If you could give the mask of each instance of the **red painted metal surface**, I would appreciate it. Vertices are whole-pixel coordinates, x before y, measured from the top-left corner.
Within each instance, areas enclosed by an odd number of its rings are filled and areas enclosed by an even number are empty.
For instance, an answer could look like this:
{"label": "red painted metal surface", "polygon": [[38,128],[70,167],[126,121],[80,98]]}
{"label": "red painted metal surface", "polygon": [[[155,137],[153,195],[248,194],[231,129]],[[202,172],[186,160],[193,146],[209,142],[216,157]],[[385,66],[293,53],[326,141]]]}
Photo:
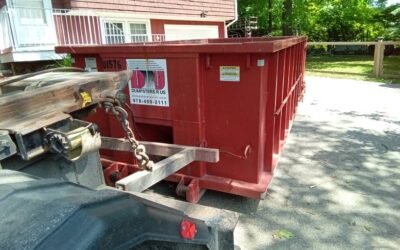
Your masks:
{"label": "red painted metal surface", "polygon": [[181,223],[181,229],[180,233],[181,237],[185,239],[194,240],[196,233],[197,233],[196,224],[188,220],[183,220]]}
{"label": "red painted metal surface", "polygon": [[[172,42],[159,44],[103,46],[97,47],[57,47],[56,52],[71,53],[75,59],[75,66],[84,67],[86,57],[96,57],[99,72],[127,69],[127,59],[166,59],[169,100],[169,107],[131,104],[134,115],[135,130],[140,140],[144,140],[216,148],[220,149],[220,162],[216,164],[194,163],[166,179],[179,183],[180,193],[184,192],[188,201],[197,203],[205,189],[210,189],[258,199],[262,198],[269,184],[296,112],[297,105],[304,92],[304,72],[306,37],[275,37],[271,38],[218,39]],[[130,154],[115,152],[101,152],[108,168],[125,174],[135,171],[135,161]],[[98,123],[103,135],[119,137],[123,136],[122,129],[113,118],[100,112],[91,117],[92,121]],[[113,164],[119,167],[109,168]]]}

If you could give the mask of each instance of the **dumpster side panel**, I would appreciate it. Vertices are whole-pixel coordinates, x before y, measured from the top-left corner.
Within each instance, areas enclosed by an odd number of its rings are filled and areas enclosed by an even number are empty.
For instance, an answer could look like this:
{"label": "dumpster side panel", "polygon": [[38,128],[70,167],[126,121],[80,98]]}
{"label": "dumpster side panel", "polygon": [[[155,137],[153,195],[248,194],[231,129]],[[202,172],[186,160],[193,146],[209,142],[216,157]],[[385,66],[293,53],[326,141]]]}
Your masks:
{"label": "dumpster side panel", "polygon": [[[217,164],[193,163],[167,179],[187,185],[186,198],[192,202],[197,202],[205,188],[256,198],[262,198],[270,182],[295,116],[298,104],[304,93],[305,38],[273,37],[275,38],[225,39],[169,42],[158,44],[107,47],[99,47],[97,55],[75,48],[81,52],[74,54],[76,66],[85,68],[85,57],[96,57],[98,71],[113,71],[126,69],[128,59],[165,59],[167,70],[165,75],[153,72],[158,87],[164,84],[161,78],[165,76],[168,83],[169,105],[163,106],[129,104],[135,117],[132,123],[139,140],[146,140],[215,148],[220,149],[220,160]],[[124,136],[121,127],[112,116],[100,112],[89,119],[99,125],[103,135],[118,137]],[[126,166],[136,163],[131,154],[116,152],[102,152],[103,156],[114,161],[124,162]],[[88,51],[95,51],[91,46]],[[130,94],[128,88],[125,93]]]}
{"label": "dumpster side panel", "polygon": [[[206,135],[207,146],[220,149],[220,163],[207,166],[207,174],[219,176],[252,182],[258,182],[258,169],[260,153],[260,131],[259,127],[264,123],[260,118],[260,107],[261,76],[262,68],[256,66],[256,59],[238,54],[227,55],[215,54],[211,56],[211,64],[209,68],[205,70],[205,83],[204,81]],[[235,67],[238,71],[238,75],[229,71],[226,67]],[[233,74],[231,81],[222,74]]]}
{"label": "dumpster side panel", "polygon": [[[167,60],[170,85],[170,92],[171,104],[170,108],[172,113],[173,143],[178,144],[185,145],[200,146],[204,140],[204,132],[201,111],[201,97],[200,78],[201,74],[199,66],[199,54],[191,54],[193,55],[182,56],[174,58],[169,57]],[[200,177],[204,175],[204,163],[195,162],[191,164],[180,172],[186,175]]]}
{"label": "dumpster side panel", "polygon": [[[179,121],[199,123],[200,121],[200,97],[199,79],[200,75],[199,68],[198,55],[192,55],[187,58],[171,58],[167,59],[168,64],[169,82],[171,83],[170,87],[171,95],[170,93],[171,104],[170,108],[172,113],[173,121]],[[200,141],[196,142],[200,144]]]}
{"label": "dumpster side panel", "polygon": [[276,116],[274,114],[277,105],[278,89],[280,88],[280,84],[278,81],[278,53],[270,54],[267,59],[267,67],[263,69],[266,77],[266,84],[267,90],[265,94],[267,98],[265,113],[265,124],[264,135],[265,139],[264,144],[264,157],[262,167],[263,167],[262,171],[271,172],[276,162],[273,149],[274,147],[274,136],[276,132],[275,125],[277,122]]}

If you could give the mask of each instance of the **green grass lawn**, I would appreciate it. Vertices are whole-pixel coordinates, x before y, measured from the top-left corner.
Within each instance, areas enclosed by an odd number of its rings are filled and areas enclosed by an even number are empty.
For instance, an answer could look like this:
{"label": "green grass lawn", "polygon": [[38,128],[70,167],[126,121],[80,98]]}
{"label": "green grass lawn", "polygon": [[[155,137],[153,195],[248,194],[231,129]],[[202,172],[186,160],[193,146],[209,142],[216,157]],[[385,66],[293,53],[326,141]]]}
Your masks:
{"label": "green grass lawn", "polygon": [[[384,59],[384,76],[379,78],[373,77],[373,56],[357,55],[323,55],[317,56],[313,55],[311,56],[307,56],[306,70],[307,74],[331,77],[346,78],[392,83],[400,83],[400,56],[386,56]],[[322,72],[324,71],[330,71],[328,72]]]}

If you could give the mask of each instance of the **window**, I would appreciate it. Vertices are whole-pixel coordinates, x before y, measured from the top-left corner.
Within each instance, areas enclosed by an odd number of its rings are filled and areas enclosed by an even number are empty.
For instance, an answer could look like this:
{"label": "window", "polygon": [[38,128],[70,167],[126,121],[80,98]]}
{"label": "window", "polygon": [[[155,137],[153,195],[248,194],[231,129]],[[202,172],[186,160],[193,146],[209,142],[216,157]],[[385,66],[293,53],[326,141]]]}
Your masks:
{"label": "window", "polygon": [[130,23],[130,28],[131,42],[135,43],[136,42],[148,42],[148,37],[147,33],[146,24],[132,23]]}
{"label": "window", "polygon": [[134,43],[149,42],[148,29],[148,25],[145,23],[141,23],[125,21],[113,21],[111,22],[105,22],[104,24],[105,42],[108,44]]}
{"label": "window", "polygon": [[12,5],[15,9],[16,14],[18,15],[18,19],[22,25],[43,25],[47,23],[46,20],[45,11],[44,7],[43,0],[13,0]]}
{"label": "window", "polygon": [[123,24],[122,22],[106,22],[105,25],[105,35],[106,43],[109,44],[116,44],[125,43],[125,37],[124,33]]}

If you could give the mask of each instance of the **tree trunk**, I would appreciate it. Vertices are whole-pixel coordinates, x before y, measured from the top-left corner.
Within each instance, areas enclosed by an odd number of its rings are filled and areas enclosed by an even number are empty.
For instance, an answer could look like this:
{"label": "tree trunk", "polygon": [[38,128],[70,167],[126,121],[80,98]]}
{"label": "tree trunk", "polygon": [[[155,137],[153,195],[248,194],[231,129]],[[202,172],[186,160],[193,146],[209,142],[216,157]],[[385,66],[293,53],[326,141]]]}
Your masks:
{"label": "tree trunk", "polygon": [[272,0],[268,0],[268,29],[267,29],[269,34],[272,33],[273,29],[272,10]]}
{"label": "tree trunk", "polygon": [[292,20],[292,12],[293,0],[284,0],[282,16],[282,32],[284,36],[286,36],[293,35]]}

